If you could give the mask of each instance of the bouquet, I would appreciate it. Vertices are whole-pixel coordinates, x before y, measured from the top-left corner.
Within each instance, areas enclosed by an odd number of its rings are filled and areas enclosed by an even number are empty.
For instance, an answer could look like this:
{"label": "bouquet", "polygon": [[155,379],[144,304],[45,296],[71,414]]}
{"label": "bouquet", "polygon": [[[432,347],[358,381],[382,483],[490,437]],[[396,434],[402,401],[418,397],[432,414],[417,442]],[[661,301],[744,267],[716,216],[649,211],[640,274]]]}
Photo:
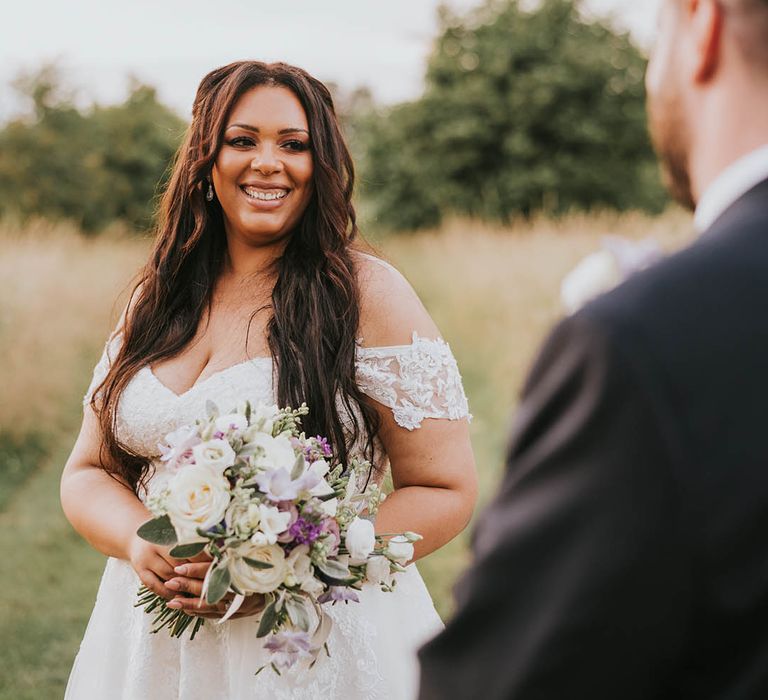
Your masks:
{"label": "bouquet", "polygon": [[[334,463],[328,440],[320,436],[307,438],[301,430],[301,416],[309,413],[306,404],[295,410],[245,403],[225,414],[210,400],[206,405],[206,416],[167,435],[161,448],[162,458],[172,473],[162,490],[150,496],[147,504],[154,517],[139,528],[138,535],[152,543],[171,547],[172,557],[191,558],[204,551],[213,559],[203,582],[203,598],[212,605],[231,592],[235,596],[220,624],[236,612],[247,595],[260,594],[266,598],[256,634],[270,653],[270,664],[277,673],[304,660],[312,667],[322,649],[328,654],[327,640],[333,623],[323,606],[340,602],[360,602],[357,592],[367,580],[390,592],[396,584],[395,576],[413,556],[413,542],[422,538],[414,532],[375,536],[372,519],[385,496],[375,483],[358,493],[357,480],[371,465],[355,459],[348,466]],[[162,598],[142,585],[136,605],[155,615],[153,633],[167,627],[172,636],[180,637],[194,620],[191,639],[206,621],[166,607]]]}
{"label": "bouquet", "polygon": [[663,255],[661,247],[653,238],[636,241],[616,236],[607,236],[603,238],[601,249],[585,257],[577,266],[566,275],[561,284],[561,300],[567,313],[572,314],[576,312],[587,303],[601,294],[611,290],[632,275],[645,269],[660,260]]}

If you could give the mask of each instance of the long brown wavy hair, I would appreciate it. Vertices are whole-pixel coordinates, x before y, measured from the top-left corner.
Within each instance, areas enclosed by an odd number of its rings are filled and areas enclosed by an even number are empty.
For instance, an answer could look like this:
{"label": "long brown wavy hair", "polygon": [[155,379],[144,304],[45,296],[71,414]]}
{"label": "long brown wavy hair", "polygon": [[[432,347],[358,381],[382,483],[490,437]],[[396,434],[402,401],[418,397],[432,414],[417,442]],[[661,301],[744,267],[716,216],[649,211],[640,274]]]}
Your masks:
{"label": "long brown wavy hair", "polygon": [[338,460],[347,463],[351,444],[362,439],[368,458],[373,458],[373,436],[378,428],[377,413],[365,400],[355,381],[355,352],[360,316],[360,299],[351,247],[358,233],[352,199],[355,169],[343,138],[331,96],[326,86],[303,70],[286,64],[240,61],[211,71],[200,83],[193,106],[191,123],[174,161],[169,181],[160,203],[155,244],[151,256],[140,273],[122,329],[122,343],[91,403],[99,418],[103,436],[101,467],[139,492],[149,476],[150,462],[146,457],[135,453],[119,440],[116,429],[118,400],[130,380],[142,367],[177,354],[193,339],[205,310],[210,310],[213,288],[225,260],[226,239],[221,208],[217,200],[207,202],[204,195],[207,181],[219,151],[229,114],[240,97],[255,86],[271,85],[289,88],[302,104],[308,120],[314,167],[312,197],[276,266],[276,282],[271,295],[271,317],[267,327],[268,343],[274,364],[277,404],[296,407],[305,401],[311,410],[302,423],[308,435],[328,436]]}

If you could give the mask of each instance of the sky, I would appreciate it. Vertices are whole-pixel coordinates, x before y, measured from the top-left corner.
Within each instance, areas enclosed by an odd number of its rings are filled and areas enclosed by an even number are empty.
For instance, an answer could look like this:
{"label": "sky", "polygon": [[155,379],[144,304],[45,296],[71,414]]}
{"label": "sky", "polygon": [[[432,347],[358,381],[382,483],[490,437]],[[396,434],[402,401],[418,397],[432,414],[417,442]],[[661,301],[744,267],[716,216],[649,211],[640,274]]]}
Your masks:
{"label": "sky", "polygon": [[[196,87],[203,75],[213,68],[240,59],[281,60],[301,66],[320,79],[335,82],[345,90],[367,85],[379,102],[392,103],[415,98],[421,93],[426,59],[437,31],[437,0],[250,0],[131,0],[125,3],[114,0],[41,0],[22,2],[15,0],[12,9],[5,9],[0,27],[0,119],[8,119],[19,107],[9,83],[21,70],[33,70],[48,60],[58,63],[81,104],[120,102],[127,93],[130,75],[157,87],[160,99],[188,118]],[[642,47],[651,45],[658,0],[583,0],[588,11],[610,18],[617,28],[630,30]],[[443,0],[453,11],[464,12],[479,4],[480,0]]]}

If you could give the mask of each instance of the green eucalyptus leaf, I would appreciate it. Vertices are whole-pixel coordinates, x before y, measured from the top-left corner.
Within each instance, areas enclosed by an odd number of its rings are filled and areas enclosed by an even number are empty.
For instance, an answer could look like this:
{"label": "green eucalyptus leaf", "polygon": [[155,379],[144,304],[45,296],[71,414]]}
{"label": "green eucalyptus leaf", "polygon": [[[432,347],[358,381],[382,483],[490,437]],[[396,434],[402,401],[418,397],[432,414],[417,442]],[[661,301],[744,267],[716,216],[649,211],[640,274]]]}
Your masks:
{"label": "green eucalyptus leaf", "polygon": [[171,523],[169,516],[165,515],[148,521],[138,528],[137,533],[141,538],[154,544],[169,546],[176,544],[177,540],[176,532]]}
{"label": "green eucalyptus leaf", "polygon": [[246,564],[256,569],[269,569],[274,568],[272,564],[265,562],[246,557],[242,557]]}
{"label": "green eucalyptus leaf", "polygon": [[220,601],[228,591],[231,581],[231,576],[228,568],[226,564],[217,568],[211,573],[206,598],[208,604],[212,605]]}
{"label": "green eucalyptus leaf", "polygon": [[351,573],[348,567],[335,560],[330,559],[323,562],[314,563],[320,570],[323,573],[330,578],[342,580],[350,577]]}
{"label": "green eucalyptus leaf", "polygon": [[299,454],[296,459],[291,473],[291,479],[295,480],[301,477],[305,470],[305,460],[303,454]]}
{"label": "green eucalyptus leaf", "polygon": [[297,627],[306,632],[310,630],[310,617],[305,604],[302,598],[293,596],[289,596],[285,601],[285,605],[291,622]]}
{"label": "green eucalyptus leaf", "polygon": [[262,614],[257,634],[257,638],[261,638],[266,636],[272,632],[278,620],[275,603],[273,600],[265,609]]}
{"label": "green eucalyptus leaf", "polygon": [[193,557],[203,551],[207,543],[205,542],[194,542],[196,543],[180,544],[171,549],[170,556],[181,559]]}

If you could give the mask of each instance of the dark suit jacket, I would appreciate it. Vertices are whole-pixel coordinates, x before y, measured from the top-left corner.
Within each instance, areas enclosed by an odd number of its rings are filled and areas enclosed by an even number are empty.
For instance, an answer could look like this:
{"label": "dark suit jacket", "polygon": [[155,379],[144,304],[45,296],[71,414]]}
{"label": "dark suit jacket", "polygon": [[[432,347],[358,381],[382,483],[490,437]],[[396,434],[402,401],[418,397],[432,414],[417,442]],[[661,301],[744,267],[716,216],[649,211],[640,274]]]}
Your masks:
{"label": "dark suit jacket", "polygon": [[480,519],[473,538],[474,562],[457,587],[458,612],[445,631],[423,649],[421,699],[622,700],[669,698],[752,700],[768,698],[768,184],[766,180],[740,199],[694,245],[635,277],[555,328],[529,376],[508,454],[507,470],[500,493]]}

